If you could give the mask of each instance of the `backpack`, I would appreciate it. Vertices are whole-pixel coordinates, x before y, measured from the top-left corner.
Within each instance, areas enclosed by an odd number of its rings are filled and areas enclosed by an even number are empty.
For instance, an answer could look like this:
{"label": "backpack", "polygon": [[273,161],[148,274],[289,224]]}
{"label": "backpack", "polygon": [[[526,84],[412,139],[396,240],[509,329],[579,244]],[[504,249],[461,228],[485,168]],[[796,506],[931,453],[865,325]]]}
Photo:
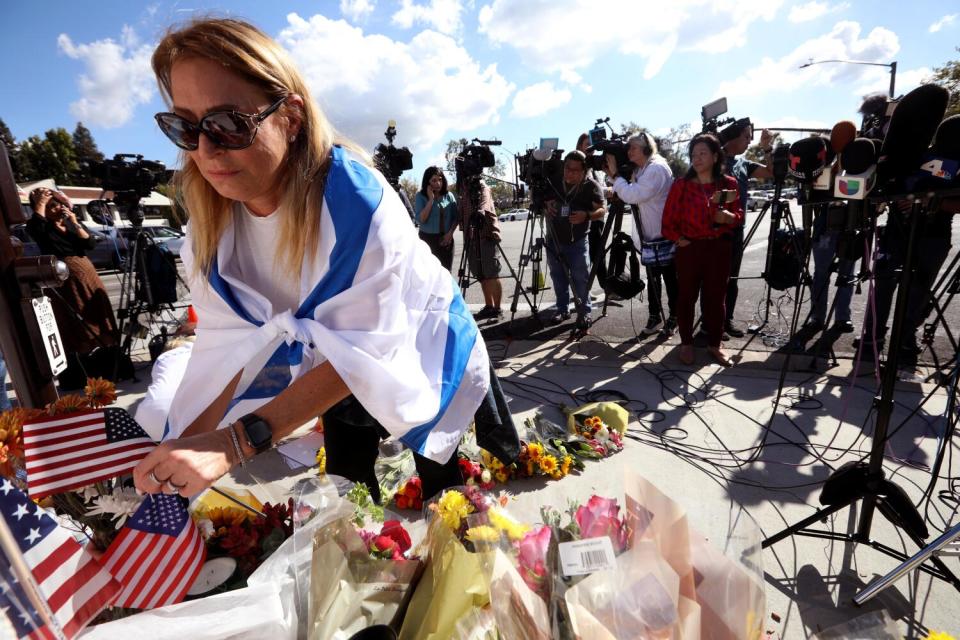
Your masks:
{"label": "backpack", "polygon": [[802,261],[803,235],[800,230],[779,229],[774,233],[773,243],[770,249],[770,266],[765,278],[771,288],[777,290],[786,290],[797,286],[801,279],[803,268]]}
{"label": "backpack", "polygon": [[622,231],[618,231],[614,236],[609,247],[605,251],[605,261],[601,259],[601,267],[598,271],[598,280],[606,293],[624,300],[629,299],[641,293],[645,287],[645,283],[640,277],[640,260],[632,239],[630,235]]}

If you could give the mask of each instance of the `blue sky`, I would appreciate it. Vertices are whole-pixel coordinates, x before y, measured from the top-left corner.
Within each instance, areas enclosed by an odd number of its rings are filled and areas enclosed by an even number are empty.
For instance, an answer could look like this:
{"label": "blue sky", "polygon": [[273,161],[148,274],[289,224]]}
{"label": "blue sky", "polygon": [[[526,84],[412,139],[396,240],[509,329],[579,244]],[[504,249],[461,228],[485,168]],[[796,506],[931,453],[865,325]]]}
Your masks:
{"label": "blue sky", "polygon": [[368,148],[382,141],[387,119],[397,120],[397,143],[414,151],[414,170],[403,174],[418,181],[425,166],[440,161],[449,138],[499,138],[504,142],[497,154],[509,165],[509,154],[536,145],[540,137],[558,137],[565,150],[601,116],[615,123],[634,121],[658,133],[688,122],[698,128],[701,105],[727,95],[731,116],[750,116],[757,125],[829,127],[839,119],[855,119],[860,95],[889,87],[888,69],[838,63],[796,68],[807,60],[845,59],[898,64],[897,94],[916,86],[933,68],[960,56],[960,7],[928,0],[905,3],[891,0],[786,2],[774,0],[553,0],[360,0],[221,2],[190,0],[147,2],[106,0],[97,2],[4,2],[0,8],[0,71],[5,79],[1,115],[18,139],[84,121],[105,154],[135,153],[176,166],[176,150],[158,131],[151,115],[164,109],[148,64],[153,45],[170,24],[208,13],[246,18],[280,41],[291,52],[336,127]]}

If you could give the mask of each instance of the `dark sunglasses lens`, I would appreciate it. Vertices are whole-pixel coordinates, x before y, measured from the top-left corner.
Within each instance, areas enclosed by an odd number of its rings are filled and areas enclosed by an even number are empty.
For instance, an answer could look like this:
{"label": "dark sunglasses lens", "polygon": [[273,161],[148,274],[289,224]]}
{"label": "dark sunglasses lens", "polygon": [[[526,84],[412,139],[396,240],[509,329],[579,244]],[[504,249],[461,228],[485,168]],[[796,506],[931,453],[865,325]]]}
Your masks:
{"label": "dark sunglasses lens", "polygon": [[174,144],[183,149],[188,150],[195,150],[199,142],[199,131],[196,127],[177,115],[173,114],[161,114],[157,116],[158,124],[163,132]]}
{"label": "dark sunglasses lens", "polygon": [[231,112],[210,113],[203,119],[201,126],[206,134],[218,145],[230,149],[241,149],[249,146],[253,141],[255,130],[246,119]]}

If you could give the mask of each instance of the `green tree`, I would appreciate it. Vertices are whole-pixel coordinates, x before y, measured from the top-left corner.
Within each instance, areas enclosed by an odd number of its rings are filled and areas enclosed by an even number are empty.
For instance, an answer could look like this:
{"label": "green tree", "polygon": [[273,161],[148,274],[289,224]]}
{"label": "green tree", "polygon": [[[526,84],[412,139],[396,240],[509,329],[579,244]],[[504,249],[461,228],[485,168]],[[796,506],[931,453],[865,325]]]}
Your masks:
{"label": "green tree", "polygon": [[[953,115],[960,114],[960,60],[949,60],[941,67],[935,68],[933,74],[928,81],[942,86],[950,91],[950,96],[945,117]],[[960,53],[960,46],[956,50]]]}
{"label": "green tree", "polygon": [[14,135],[4,121],[0,118],[0,140],[7,152],[14,175],[15,180],[20,181],[24,181],[20,174],[19,149]]}
{"label": "green tree", "polygon": [[99,186],[100,182],[93,174],[88,162],[103,162],[104,156],[98,148],[89,129],[84,126],[82,122],[78,122],[72,136],[75,157],[78,162],[79,170],[73,177],[74,184],[86,186]]}
{"label": "green tree", "polygon": [[415,179],[408,177],[401,177],[400,182],[400,187],[407,196],[412,206],[415,202],[416,193],[420,190],[420,184]]}
{"label": "green tree", "polygon": [[[450,139],[447,144],[447,149],[444,154],[446,162],[446,171],[455,172],[455,159],[462,154],[464,148],[470,144],[470,143],[465,137],[458,139]],[[495,162],[494,166],[484,169],[484,172],[494,176],[501,177],[505,175],[506,171],[504,163],[499,157],[495,157]]]}
{"label": "green tree", "polygon": [[58,184],[70,184],[79,170],[79,165],[74,151],[73,140],[69,132],[62,128],[48,130],[43,139],[35,135],[30,137],[20,145],[19,158],[29,169],[22,172],[26,175],[21,180],[37,180],[51,177]]}

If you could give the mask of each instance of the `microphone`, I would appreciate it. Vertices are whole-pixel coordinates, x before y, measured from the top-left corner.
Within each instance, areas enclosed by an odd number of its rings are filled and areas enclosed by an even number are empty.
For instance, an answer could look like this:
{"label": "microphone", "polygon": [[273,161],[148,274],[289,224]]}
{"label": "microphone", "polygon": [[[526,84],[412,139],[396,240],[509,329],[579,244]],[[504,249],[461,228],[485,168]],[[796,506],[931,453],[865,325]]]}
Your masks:
{"label": "microphone", "polygon": [[960,114],[949,117],[943,120],[938,127],[930,151],[923,156],[918,170],[905,181],[905,186],[910,190],[935,189],[951,186],[951,182],[960,174]]}
{"label": "microphone", "polygon": [[860,174],[866,171],[877,162],[878,156],[877,145],[873,139],[861,137],[857,137],[846,146],[841,154],[841,160],[842,166],[847,173],[854,174]]}
{"label": "microphone", "polygon": [[828,152],[828,144],[825,138],[818,135],[800,139],[792,144],[789,151],[789,174],[800,181],[810,182],[820,175],[827,166],[831,163],[832,149]]}
{"label": "microphone", "polygon": [[877,170],[880,178],[884,180],[903,178],[912,173],[920,163],[930,144],[945,113],[950,95],[947,89],[935,84],[926,84],[918,87],[907,94],[900,100],[891,118],[888,130],[881,147]]}
{"label": "microphone", "polygon": [[830,135],[830,145],[833,151],[837,154],[841,154],[846,146],[856,138],[857,134],[857,127],[851,120],[843,120],[836,123],[832,129]]}

